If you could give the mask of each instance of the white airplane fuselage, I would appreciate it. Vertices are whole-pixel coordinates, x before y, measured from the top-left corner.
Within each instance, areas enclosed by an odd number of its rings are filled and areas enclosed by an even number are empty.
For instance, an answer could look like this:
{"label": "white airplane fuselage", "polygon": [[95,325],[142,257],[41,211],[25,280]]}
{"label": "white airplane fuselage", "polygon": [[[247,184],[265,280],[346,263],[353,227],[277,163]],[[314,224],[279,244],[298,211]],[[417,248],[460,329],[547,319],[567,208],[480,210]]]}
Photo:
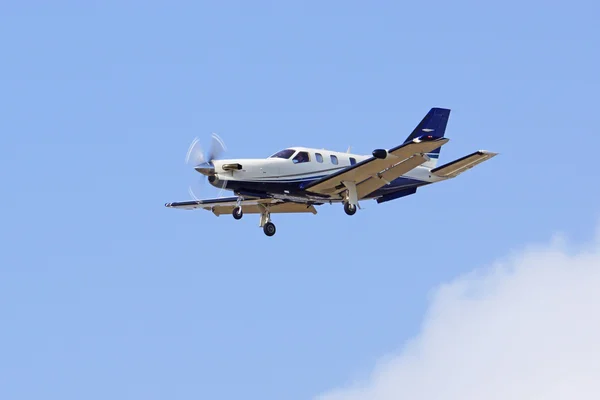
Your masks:
{"label": "white airplane fuselage", "polygon": [[[214,172],[208,181],[213,185],[218,188],[239,192],[262,193],[296,196],[305,196],[302,186],[372,157],[368,155],[362,155],[302,147],[292,147],[285,150],[294,151],[288,158],[280,158],[272,156],[265,159],[241,159],[213,160]],[[435,166],[435,162],[431,161],[417,167],[378,191],[373,193],[371,197],[376,197],[382,194],[400,190],[410,187],[416,187],[432,183],[442,179],[430,174],[430,170]],[[293,159],[301,153],[308,153],[308,161],[297,162]],[[340,196],[333,196],[331,200],[341,200]]]}

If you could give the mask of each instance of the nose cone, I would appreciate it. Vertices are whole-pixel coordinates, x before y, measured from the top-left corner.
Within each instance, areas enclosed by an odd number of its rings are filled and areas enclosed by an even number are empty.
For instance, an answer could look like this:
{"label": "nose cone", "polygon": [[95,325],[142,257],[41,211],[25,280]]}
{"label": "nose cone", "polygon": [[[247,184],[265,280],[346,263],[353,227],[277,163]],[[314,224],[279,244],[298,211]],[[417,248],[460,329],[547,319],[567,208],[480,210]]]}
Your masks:
{"label": "nose cone", "polygon": [[213,176],[215,172],[214,166],[208,163],[204,163],[197,165],[194,169],[198,172],[204,175],[209,176]]}

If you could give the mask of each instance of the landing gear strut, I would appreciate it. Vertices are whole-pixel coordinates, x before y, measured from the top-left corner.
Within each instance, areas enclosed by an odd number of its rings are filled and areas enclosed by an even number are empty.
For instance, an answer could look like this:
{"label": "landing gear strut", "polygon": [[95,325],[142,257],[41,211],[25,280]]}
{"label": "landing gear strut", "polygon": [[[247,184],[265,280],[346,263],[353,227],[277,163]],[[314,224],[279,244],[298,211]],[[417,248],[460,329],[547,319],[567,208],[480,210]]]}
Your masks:
{"label": "landing gear strut", "polygon": [[355,214],[357,210],[358,198],[358,193],[356,183],[352,181],[343,181],[342,183],[347,189],[345,197],[344,208],[345,213],[350,216]]}
{"label": "landing gear strut", "polygon": [[357,206],[346,202],[345,204],[344,202],[344,210],[347,215],[351,216],[355,214],[357,210]]}
{"label": "landing gear strut", "polygon": [[236,207],[233,209],[232,214],[234,218],[234,219],[239,220],[243,217],[243,211],[241,205],[243,200],[244,199],[240,196],[239,195],[236,203]]}

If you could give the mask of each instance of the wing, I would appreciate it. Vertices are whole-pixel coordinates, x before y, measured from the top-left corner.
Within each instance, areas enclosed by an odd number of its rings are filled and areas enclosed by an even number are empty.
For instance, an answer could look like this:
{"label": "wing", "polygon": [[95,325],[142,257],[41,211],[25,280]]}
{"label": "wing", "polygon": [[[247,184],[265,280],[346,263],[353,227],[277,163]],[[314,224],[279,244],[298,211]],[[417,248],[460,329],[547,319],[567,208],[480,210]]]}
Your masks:
{"label": "wing", "polygon": [[342,191],[346,188],[342,182],[347,181],[354,182],[357,186],[358,193],[360,198],[385,185],[392,180],[408,172],[429,159],[424,155],[434,150],[448,142],[448,138],[435,138],[431,140],[423,140],[416,138],[409,142],[388,150],[385,158],[372,157],[307,185],[304,189],[312,193],[326,195],[332,195]]}
{"label": "wing", "polygon": [[[253,198],[241,200],[241,205],[245,214],[255,214],[262,213],[267,207],[270,213],[312,213],[316,215],[317,211],[313,205],[291,202],[283,200],[270,198]],[[174,208],[187,210],[198,209],[202,209],[211,211],[217,216],[224,214],[231,214],[233,210],[238,204],[238,197],[221,198],[168,203],[164,205],[169,208]]]}
{"label": "wing", "polygon": [[357,194],[359,199],[364,197],[384,186],[425,162],[429,161],[429,157],[423,154],[416,154],[395,165],[368,178],[357,185]]}
{"label": "wing", "polygon": [[447,178],[453,178],[473,167],[497,155],[498,154],[484,150],[480,150],[461,158],[448,163],[437,168],[432,169],[431,172],[437,176]]}

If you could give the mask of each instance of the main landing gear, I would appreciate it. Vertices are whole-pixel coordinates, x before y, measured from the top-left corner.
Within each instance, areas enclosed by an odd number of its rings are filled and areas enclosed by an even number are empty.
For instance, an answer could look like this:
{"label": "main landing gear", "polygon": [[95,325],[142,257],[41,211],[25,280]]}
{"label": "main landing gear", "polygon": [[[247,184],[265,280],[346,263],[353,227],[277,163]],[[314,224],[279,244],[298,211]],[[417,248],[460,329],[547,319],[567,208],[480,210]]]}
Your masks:
{"label": "main landing gear", "polygon": [[271,222],[267,222],[263,227],[263,232],[264,230],[265,235],[269,236],[269,237],[274,235],[276,233],[276,229],[275,225]]}
{"label": "main landing gear", "polygon": [[357,206],[353,204],[347,202],[345,203],[344,204],[344,210],[347,215],[351,216],[355,214],[357,210]]}
{"label": "main landing gear", "polygon": [[[260,220],[260,227],[262,227],[265,234],[270,237],[276,233],[276,229],[275,224],[271,222],[270,213],[268,206],[262,205],[258,206],[262,208]],[[238,204],[232,211],[232,215],[234,219],[239,220],[243,217],[243,211],[241,205]]]}
{"label": "main landing gear", "polygon": [[264,205],[259,205],[262,209],[260,220],[260,226],[262,227],[265,234],[266,235],[270,237],[274,235],[276,233],[276,229],[275,224],[271,223],[270,212],[269,207]]}
{"label": "main landing gear", "polygon": [[357,210],[358,200],[358,193],[356,183],[352,181],[343,181],[342,183],[347,189],[345,194],[344,205],[344,210],[347,215],[351,216],[355,214]]}

